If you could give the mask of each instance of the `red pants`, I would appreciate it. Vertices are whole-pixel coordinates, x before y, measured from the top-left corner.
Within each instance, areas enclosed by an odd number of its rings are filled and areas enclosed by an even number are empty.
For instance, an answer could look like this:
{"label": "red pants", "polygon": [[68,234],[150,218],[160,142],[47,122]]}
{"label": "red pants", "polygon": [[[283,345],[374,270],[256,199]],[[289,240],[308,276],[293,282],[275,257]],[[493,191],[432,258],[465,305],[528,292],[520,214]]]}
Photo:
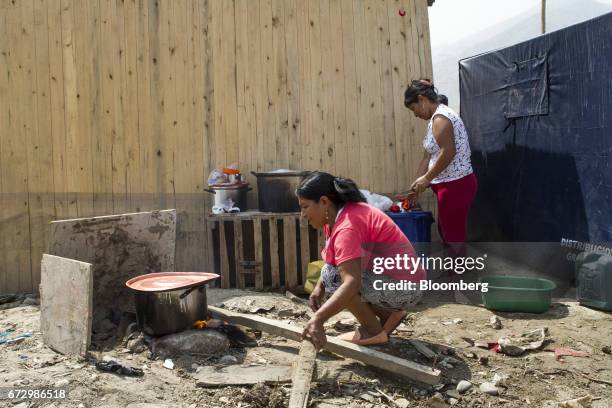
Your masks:
{"label": "red pants", "polygon": [[457,180],[430,185],[436,195],[438,206],[438,227],[443,241],[449,244],[463,244],[466,240],[467,219],[469,210],[477,190],[477,179],[473,173]]}

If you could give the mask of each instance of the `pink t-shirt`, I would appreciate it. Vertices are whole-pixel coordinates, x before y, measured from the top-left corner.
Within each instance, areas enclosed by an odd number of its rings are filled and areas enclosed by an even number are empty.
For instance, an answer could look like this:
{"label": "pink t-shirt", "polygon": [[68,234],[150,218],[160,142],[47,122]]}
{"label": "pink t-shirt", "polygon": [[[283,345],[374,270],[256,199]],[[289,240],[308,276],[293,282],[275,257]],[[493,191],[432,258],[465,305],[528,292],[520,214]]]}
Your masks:
{"label": "pink t-shirt", "polygon": [[[349,260],[361,259],[363,268],[370,265],[374,257],[393,257],[407,255],[411,258],[415,258],[415,251],[410,242],[396,224],[382,211],[365,203],[346,203],[342,209],[335,223],[330,236],[329,225],[325,226],[324,234],[327,239],[326,245],[322,252],[322,256],[325,262],[333,266],[337,266]],[[384,273],[395,279],[402,279],[415,280],[424,279],[425,273],[420,265],[415,268],[409,267],[415,263],[408,263],[409,269],[396,270],[392,268],[385,268]],[[416,273],[410,273],[414,269]]]}

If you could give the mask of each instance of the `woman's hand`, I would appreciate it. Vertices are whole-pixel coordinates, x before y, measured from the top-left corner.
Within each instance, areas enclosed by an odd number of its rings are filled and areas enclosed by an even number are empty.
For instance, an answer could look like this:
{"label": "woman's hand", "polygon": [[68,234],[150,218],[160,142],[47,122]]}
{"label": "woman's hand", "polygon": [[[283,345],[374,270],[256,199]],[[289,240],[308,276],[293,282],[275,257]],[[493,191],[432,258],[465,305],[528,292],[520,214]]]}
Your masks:
{"label": "woman's hand", "polygon": [[302,338],[309,338],[312,342],[316,350],[318,351],[325,346],[326,342],[326,336],[323,324],[323,321],[318,319],[317,317],[312,317],[307,323],[304,329],[302,334]]}
{"label": "woman's hand", "polygon": [[416,201],[418,197],[418,196],[417,192],[413,190],[410,190],[399,194],[395,196],[397,200],[404,201],[404,200],[408,200],[412,203]]}
{"label": "woman's hand", "polygon": [[412,184],[411,186],[411,190],[413,190],[418,194],[424,192],[430,185],[430,180],[424,175],[415,180]]}
{"label": "woman's hand", "polygon": [[320,308],[323,303],[323,301],[325,294],[325,289],[321,284],[320,279],[316,285],[311,294],[309,298],[309,304],[312,311],[315,312]]}

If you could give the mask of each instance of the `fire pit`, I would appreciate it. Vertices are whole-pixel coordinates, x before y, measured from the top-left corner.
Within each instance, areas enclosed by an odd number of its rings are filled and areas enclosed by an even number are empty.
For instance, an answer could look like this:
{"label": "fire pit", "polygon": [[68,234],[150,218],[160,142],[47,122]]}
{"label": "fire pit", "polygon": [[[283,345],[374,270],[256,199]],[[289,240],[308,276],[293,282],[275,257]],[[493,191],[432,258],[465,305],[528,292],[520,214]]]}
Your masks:
{"label": "fire pit", "polygon": [[179,332],[191,328],[194,322],[200,320],[206,320],[207,316],[206,283],[218,278],[219,275],[211,273],[185,272],[166,272],[148,274],[136,277],[127,281],[125,285],[134,290],[137,320],[140,330],[149,335],[156,336]]}

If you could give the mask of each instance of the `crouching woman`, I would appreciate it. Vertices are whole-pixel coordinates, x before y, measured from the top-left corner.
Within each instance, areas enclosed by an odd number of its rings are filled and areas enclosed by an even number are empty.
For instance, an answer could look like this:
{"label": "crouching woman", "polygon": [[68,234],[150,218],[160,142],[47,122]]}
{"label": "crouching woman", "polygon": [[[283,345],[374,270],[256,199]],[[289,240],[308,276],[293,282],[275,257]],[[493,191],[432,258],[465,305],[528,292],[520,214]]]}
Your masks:
{"label": "crouching woman", "polygon": [[[326,244],[321,254],[325,263],[318,281],[310,297],[310,306],[314,314],[304,329],[303,336],[310,338],[318,350],[327,343],[323,324],[333,316],[345,309],[352,313],[361,326],[353,332],[342,334],[339,338],[361,345],[381,344],[388,341],[388,337],[406,316],[405,309],[415,305],[421,297],[421,292],[415,288],[396,284],[409,281],[416,282],[425,278],[425,271],[413,262],[405,262],[399,268],[393,261],[394,266],[375,273],[372,268],[375,259],[416,260],[413,247],[397,225],[383,212],[369,205],[353,181],[322,172],[314,172],[303,181],[296,191],[302,214],[315,229],[323,229]],[[397,288],[393,290],[380,290],[383,286]]]}

